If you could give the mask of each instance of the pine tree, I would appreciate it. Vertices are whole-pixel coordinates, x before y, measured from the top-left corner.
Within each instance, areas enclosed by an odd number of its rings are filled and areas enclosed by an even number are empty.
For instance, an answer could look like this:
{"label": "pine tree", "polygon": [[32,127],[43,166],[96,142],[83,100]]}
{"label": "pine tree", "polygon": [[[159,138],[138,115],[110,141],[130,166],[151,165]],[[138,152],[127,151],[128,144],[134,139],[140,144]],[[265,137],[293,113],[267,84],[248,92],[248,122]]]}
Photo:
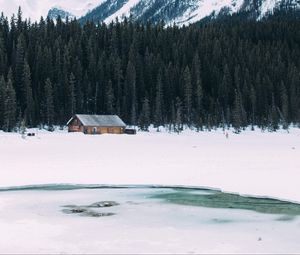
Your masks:
{"label": "pine tree", "polygon": [[149,101],[147,97],[145,97],[143,101],[142,108],[139,120],[139,125],[141,129],[141,130],[145,131],[149,131],[149,127],[151,123],[150,122],[150,105]]}
{"label": "pine tree", "polygon": [[[82,83],[83,78],[82,77],[82,67],[81,63],[78,58],[76,59],[75,70],[74,74],[75,73],[77,78],[75,86],[76,104],[76,111],[78,112],[82,112],[83,106],[83,102]],[[98,91],[95,91],[95,108],[94,113],[98,112],[97,111],[97,104],[96,100],[98,99],[96,96]],[[97,80],[96,84],[96,88],[99,87],[99,83]]]}
{"label": "pine tree", "polygon": [[201,74],[197,72],[196,79],[195,100],[195,122],[197,129],[202,128],[202,120],[203,102],[203,94],[202,81],[200,75]]}
{"label": "pine tree", "polygon": [[163,115],[162,111],[163,103],[163,99],[162,82],[162,78],[161,69],[158,74],[156,86],[155,100],[154,113],[154,124],[156,128],[157,126],[157,131],[159,131],[159,126],[163,124]]}
{"label": "pine tree", "polygon": [[67,44],[64,47],[62,65],[62,78],[61,82],[64,89],[62,91],[62,97],[61,99],[64,103],[64,114],[63,118],[66,120],[67,119],[72,115],[74,94],[75,87],[71,85],[75,85],[73,82],[74,75],[72,75],[72,80],[70,84],[71,76],[70,74],[71,70],[71,60],[69,52],[69,48]]}
{"label": "pine tree", "polygon": [[23,139],[25,139],[26,128],[26,124],[24,119],[23,119],[20,124],[20,128],[19,132],[21,133]]}
{"label": "pine tree", "polygon": [[18,38],[17,46],[16,51],[15,70],[14,75],[14,82],[16,90],[16,94],[19,105],[21,108],[21,113],[22,115],[25,109],[25,102],[24,91],[26,90],[25,85],[23,82],[23,76],[25,61],[25,39],[23,34],[21,34]]}
{"label": "pine tree", "polygon": [[23,85],[22,87],[23,91],[22,92],[22,96],[24,99],[24,106],[25,108],[24,113],[25,125],[27,125],[32,126],[34,123],[34,104],[32,92],[31,83],[31,75],[30,68],[26,60],[24,64],[24,65],[22,81]]}
{"label": "pine tree", "polygon": [[1,30],[0,31],[0,75],[5,75],[7,67],[7,56],[5,47],[4,42],[3,34]]}
{"label": "pine tree", "polygon": [[4,103],[4,123],[3,127],[5,131],[12,131],[16,124],[16,96],[11,79],[9,78],[6,85]]}
{"label": "pine tree", "polygon": [[135,97],[133,97],[133,99],[131,109],[131,118],[130,122],[132,126],[133,124],[133,126],[137,125],[137,112],[136,108]]}
{"label": "pine tree", "polygon": [[121,115],[121,110],[122,92],[123,94],[122,88],[123,74],[122,72],[121,59],[118,57],[115,58],[114,72],[114,76],[116,92],[116,99],[115,97],[116,103],[115,101],[116,107],[116,111],[117,115]]}
{"label": "pine tree", "polygon": [[69,75],[68,90],[67,106],[68,110],[67,111],[69,116],[73,116],[75,114],[76,110],[76,94],[75,96],[76,80],[74,75],[71,71],[70,77]]}
{"label": "pine tree", "polygon": [[63,117],[62,111],[64,108],[64,93],[63,80],[63,76],[62,72],[63,70],[62,66],[61,51],[59,47],[59,43],[57,39],[55,42],[56,52],[55,51],[54,69],[54,81],[53,92],[54,98],[53,96],[55,110],[58,114],[57,115],[60,122],[62,122],[64,118]]}
{"label": "pine tree", "polygon": [[[225,64],[223,73],[223,77],[219,87],[218,96],[222,107],[224,111],[225,111],[229,104],[229,92],[232,86],[232,80],[228,65],[226,64]],[[227,121],[229,121],[228,119]]]}
{"label": "pine tree", "polygon": [[300,103],[300,98],[299,100],[300,92],[299,86],[300,82],[300,77],[299,72],[295,66],[293,66],[290,71],[288,75],[289,83],[290,81],[289,91],[290,107],[289,105],[290,111],[290,113],[293,119],[298,119],[300,114],[300,109],[299,111]]}
{"label": "pine tree", "polygon": [[250,94],[251,110],[251,126],[252,130],[254,130],[255,120],[255,113],[256,101],[256,97],[255,90],[253,86],[251,86],[250,90]]}
{"label": "pine tree", "polygon": [[0,129],[2,129],[4,124],[3,122],[4,118],[5,97],[6,95],[6,84],[3,74],[0,78]]}
{"label": "pine tree", "polygon": [[182,103],[179,97],[176,98],[175,109],[176,113],[175,118],[175,132],[179,133],[180,132],[181,132],[183,128],[182,126],[182,122],[183,116]]}
{"label": "pine tree", "polygon": [[98,110],[98,106],[99,94],[99,82],[96,82],[95,88],[94,103],[94,114],[97,114]]}
{"label": "pine tree", "polygon": [[191,123],[192,102],[192,90],[191,75],[189,67],[186,67],[183,74],[183,78],[184,94],[184,102],[185,116],[185,120],[186,124],[190,125]]}
{"label": "pine tree", "polygon": [[22,32],[23,27],[21,26],[23,25],[22,18],[22,11],[20,6],[18,7],[17,20],[17,29],[19,33]]}
{"label": "pine tree", "polygon": [[127,111],[124,109],[126,112],[124,115],[125,117],[128,116],[128,111],[130,114],[129,120],[128,117],[127,118],[132,126],[137,124],[137,123],[136,98],[136,71],[135,66],[131,63],[133,62],[129,61],[127,67],[125,81],[125,99],[123,96],[123,106],[127,108],[128,103],[127,101],[131,102],[130,103],[129,105],[130,107]]}
{"label": "pine tree", "polygon": [[232,112],[232,124],[234,128],[236,133],[238,133],[240,132],[243,125],[243,108],[241,96],[239,91],[237,90],[235,90],[235,97],[234,104]]}
{"label": "pine tree", "polygon": [[289,111],[289,104],[288,100],[287,91],[282,81],[281,83],[280,91],[281,99],[281,109],[279,110],[281,117],[281,121],[284,129],[288,129],[289,123],[289,115],[288,117]]}
{"label": "pine tree", "polygon": [[115,114],[115,100],[114,93],[113,89],[112,82],[110,79],[109,81],[106,88],[106,93],[105,97],[106,101],[106,113],[109,114]]}
{"label": "pine tree", "polygon": [[44,87],[45,93],[44,97],[45,101],[45,111],[46,123],[49,129],[51,130],[53,125],[54,118],[54,114],[53,97],[53,89],[51,81],[48,77],[45,82],[45,89]]}
{"label": "pine tree", "polygon": [[279,121],[278,117],[277,108],[275,104],[274,96],[272,93],[272,102],[271,107],[269,111],[268,117],[269,129],[271,131],[275,131],[279,128],[278,125]]}

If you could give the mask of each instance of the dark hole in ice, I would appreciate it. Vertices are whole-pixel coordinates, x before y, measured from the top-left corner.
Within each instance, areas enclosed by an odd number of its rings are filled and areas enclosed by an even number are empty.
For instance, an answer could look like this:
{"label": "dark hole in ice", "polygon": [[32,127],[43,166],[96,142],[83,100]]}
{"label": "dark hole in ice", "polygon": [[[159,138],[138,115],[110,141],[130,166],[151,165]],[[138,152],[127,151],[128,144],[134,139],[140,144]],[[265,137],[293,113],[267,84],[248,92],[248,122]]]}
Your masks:
{"label": "dark hole in ice", "polygon": [[120,204],[114,201],[100,201],[102,202],[97,202],[92,204],[87,207],[92,208],[97,208],[110,207],[119,205]]}
{"label": "dark hole in ice", "polygon": [[76,208],[65,209],[61,210],[65,213],[68,214],[80,214],[87,211],[87,209],[79,207],[74,207]]}
{"label": "dark hole in ice", "polygon": [[[116,214],[109,212],[97,212],[86,208],[78,207],[75,206],[75,207],[69,209],[63,209],[62,212],[66,214],[76,214],[81,216],[90,217],[103,217],[112,216]],[[70,206],[65,206],[68,207]]]}
{"label": "dark hole in ice", "polygon": [[97,202],[90,205],[85,206],[69,205],[62,206],[68,209],[63,209],[62,212],[66,214],[79,214],[80,216],[93,217],[104,217],[111,216],[115,215],[115,213],[107,212],[99,212],[89,209],[92,208],[102,208],[111,207],[119,205],[120,204],[114,201],[100,201],[102,202]]}

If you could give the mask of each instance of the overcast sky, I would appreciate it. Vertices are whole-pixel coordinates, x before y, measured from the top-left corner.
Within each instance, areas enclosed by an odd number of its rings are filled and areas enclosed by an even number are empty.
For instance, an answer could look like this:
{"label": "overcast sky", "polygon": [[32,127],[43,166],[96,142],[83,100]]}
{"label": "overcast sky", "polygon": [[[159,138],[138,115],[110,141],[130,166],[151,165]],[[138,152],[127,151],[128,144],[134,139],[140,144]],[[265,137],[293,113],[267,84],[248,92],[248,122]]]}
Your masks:
{"label": "overcast sky", "polygon": [[68,11],[77,16],[81,16],[86,12],[102,2],[104,0],[0,0],[0,12],[4,12],[5,16],[11,17],[12,13],[16,13],[18,9],[18,5],[22,7],[23,17],[29,18],[30,16],[31,20],[39,20],[41,16],[46,16],[50,8],[57,6],[62,8]]}

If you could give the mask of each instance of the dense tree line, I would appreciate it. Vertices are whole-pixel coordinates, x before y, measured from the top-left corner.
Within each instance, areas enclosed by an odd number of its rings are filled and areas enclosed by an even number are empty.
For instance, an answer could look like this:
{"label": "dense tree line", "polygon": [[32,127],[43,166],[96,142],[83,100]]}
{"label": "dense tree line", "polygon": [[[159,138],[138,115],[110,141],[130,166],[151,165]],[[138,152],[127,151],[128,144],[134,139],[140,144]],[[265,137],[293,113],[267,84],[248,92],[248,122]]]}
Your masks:
{"label": "dense tree line", "polygon": [[35,23],[22,19],[21,10],[9,20],[2,15],[0,22],[0,128],[9,131],[24,121],[27,126],[46,125],[63,125],[75,113],[98,114],[118,114],[128,125],[137,125],[145,131],[152,122],[155,126],[168,125],[172,130],[180,131],[183,125],[193,126],[199,129],[232,126],[238,131],[248,125],[254,125],[275,130],[282,124],[285,128],[291,123],[300,124],[300,20],[268,19],[260,22],[234,19],[228,21],[216,22],[179,28],[175,26],[166,28],[162,23],[155,25],[134,23],[129,20],[108,25],[88,23],[82,26],[77,20],[63,22],[60,18],[55,21],[48,19]]}

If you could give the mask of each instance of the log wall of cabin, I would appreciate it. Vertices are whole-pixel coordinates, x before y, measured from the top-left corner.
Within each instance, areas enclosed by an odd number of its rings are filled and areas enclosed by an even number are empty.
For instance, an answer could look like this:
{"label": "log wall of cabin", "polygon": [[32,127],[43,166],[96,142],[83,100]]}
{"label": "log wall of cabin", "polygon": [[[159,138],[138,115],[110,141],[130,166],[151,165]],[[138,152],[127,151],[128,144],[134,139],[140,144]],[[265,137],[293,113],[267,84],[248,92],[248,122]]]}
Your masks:
{"label": "log wall of cabin", "polygon": [[83,128],[83,132],[86,134],[123,134],[125,128],[121,127],[94,127],[88,126]]}

